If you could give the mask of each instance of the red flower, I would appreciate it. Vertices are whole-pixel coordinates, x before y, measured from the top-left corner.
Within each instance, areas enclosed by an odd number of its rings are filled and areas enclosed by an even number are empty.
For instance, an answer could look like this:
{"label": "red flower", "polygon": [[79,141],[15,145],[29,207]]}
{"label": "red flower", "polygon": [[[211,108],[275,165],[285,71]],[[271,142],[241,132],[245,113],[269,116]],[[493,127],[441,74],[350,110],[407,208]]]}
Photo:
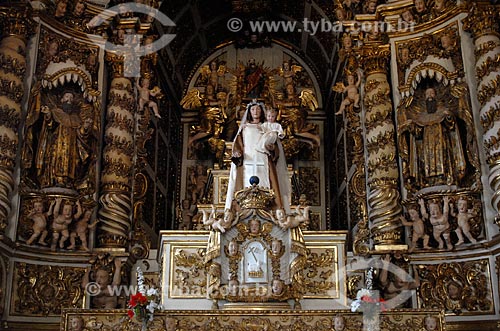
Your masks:
{"label": "red flower", "polygon": [[141,293],[139,292],[131,296],[128,304],[129,308],[133,308],[132,309],[139,305],[146,305],[148,302],[148,298]]}
{"label": "red flower", "polygon": [[127,313],[129,318],[132,319],[134,316],[134,311],[132,310],[128,310],[128,312]]}
{"label": "red flower", "polygon": [[139,304],[147,304],[148,302],[148,298],[141,293],[139,291],[136,295],[136,300],[137,300]]}

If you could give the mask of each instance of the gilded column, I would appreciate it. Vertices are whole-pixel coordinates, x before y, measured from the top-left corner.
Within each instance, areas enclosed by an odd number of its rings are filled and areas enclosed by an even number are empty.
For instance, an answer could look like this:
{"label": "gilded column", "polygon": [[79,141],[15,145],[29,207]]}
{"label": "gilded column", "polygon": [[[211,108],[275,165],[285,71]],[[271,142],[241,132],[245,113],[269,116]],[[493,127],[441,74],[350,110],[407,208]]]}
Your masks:
{"label": "gilded column", "polygon": [[18,131],[21,117],[22,99],[24,94],[23,83],[26,70],[26,48],[28,29],[28,23],[25,8],[11,6],[10,8],[0,7],[0,15],[3,25],[2,38],[0,42],[0,234],[3,233],[8,224],[8,216],[11,210],[10,195],[14,187],[14,168],[18,144]]}
{"label": "gilded column", "polygon": [[392,103],[390,97],[390,88],[387,77],[387,61],[390,56],[389,45],[364,46],[361,50],[361,64],[367,78],[364,86],[365,132],[366,139],[368,191],[367,196],[369,211],[370,229],[375,246],[375,250],[386,249],[404,249],[401,243],[403,229],[399,219],[402,209],[400,203],[400,195],[398,189],[398,174],[395,138],[395,129],[392,117]]}
{"label": "gilded column", "polygon": [[481,122],[484,132],[483,141],[489,168],[489,182],[491,187],[494,192],[492,199],[492,204],[497,214],[495,219],[495,223],[500,226],[500,35],[498,32],[498,10],[493,6],[489,6],[481,7],[473,6],[469,15],[465,20],[464,28],[473,34],[475,47],[477,88],[477,95],[481,108],[480,112]]}
{"label": "gilded column", "polygon": [[107,248],[118,247],[127,247],[131,225],[132,203],[131,199],[132,189],[132,171],[133,167],[134,119],[135,101],[133,85],[130,79],[124,77],[123,57],[107,53],[105,58],[109,63],[113,73],[108,97],[107,116],[104,140],[105,144],[102,161],[101,194],[99,199],[100,207],[98,214],[98,237],[99,247]]}

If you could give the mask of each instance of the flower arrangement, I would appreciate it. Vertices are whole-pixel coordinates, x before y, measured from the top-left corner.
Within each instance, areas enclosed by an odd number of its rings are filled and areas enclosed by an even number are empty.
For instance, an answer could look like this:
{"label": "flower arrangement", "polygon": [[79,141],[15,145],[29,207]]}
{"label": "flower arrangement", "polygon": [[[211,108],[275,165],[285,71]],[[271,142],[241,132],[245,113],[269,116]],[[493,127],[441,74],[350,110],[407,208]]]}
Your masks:
{"label": "flower arrangement", "polygon": [[138,290],[136,294],[131,295],[128,304],[129,309],[128,311],[128,315],[130,319],[134,318],[138,321],[142,323],[142,329],[143,331],[147,329],[147,324],[153,320],[155,311],[162,309],[158,303],[159,299],[159,294],[157,289],[152,287],[147,289],[144,283],[144,278],[141,267],[137,267],[137,278]]}
{"label": "flower arrangement", "polygon": [[368,270],[365,284],[366,288],[363,288],[357,291],[356,299],[351,304],[351,312],[362,312],[368,316],[372,316],[386,310],[384,299],[378,297],[372,289],[373,275],[373,266]]}
{"label": "flower arrangement", "polygon": [[351,303],[351,312],[362,312],[368,316],[372,316],[382,311],[386,311],[384,299],[376,297],[373,292],[373,291],[363,288],[357,292],[356,300]]}

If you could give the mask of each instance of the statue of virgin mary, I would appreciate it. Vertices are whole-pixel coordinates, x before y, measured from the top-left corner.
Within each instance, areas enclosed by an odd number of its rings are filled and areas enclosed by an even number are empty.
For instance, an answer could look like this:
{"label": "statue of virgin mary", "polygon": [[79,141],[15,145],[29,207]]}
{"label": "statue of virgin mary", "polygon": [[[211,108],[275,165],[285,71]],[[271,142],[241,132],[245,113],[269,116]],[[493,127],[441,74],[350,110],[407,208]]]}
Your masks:
{"label": "statue of virgin mary", "polygon": [[288,175],[285,156],[280,140],[277,138],[275,143],[265,145],[265,151],[260,151],[259,142],[263,135],[262,123],[264,123],[265,117],[265,108],[263,103],[257,103],[255,100],[248,104],[244,114],[238,131],[233,143],[231,165],[225,208],[227,210],[231,208],[235,192],[247,187],[251,186],[250,179],[253,176],[258,176],[260,187],[273,189],[275,196],[275,204],[274,209],[283,209],[286,214],[290,214],[290,204],[291,188],[290,179]]}

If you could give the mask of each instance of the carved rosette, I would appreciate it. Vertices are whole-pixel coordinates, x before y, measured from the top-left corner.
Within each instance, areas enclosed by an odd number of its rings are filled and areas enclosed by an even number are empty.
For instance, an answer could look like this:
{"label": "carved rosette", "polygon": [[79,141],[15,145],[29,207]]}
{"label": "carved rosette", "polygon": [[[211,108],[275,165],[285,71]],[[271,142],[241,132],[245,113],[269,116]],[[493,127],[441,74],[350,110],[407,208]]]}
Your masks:
{"label": "carved rosette", "polygon": [[[131,81],[127,78],[117,76],[117,72],[111,83],[107,111],[107,124],[104,137],[105,145],[103,156],[103,166],[101,182],[102,192],[99,200],[100,204],[98,229],[99,233],[98,238],[100,247],[126,247],[131,226],[131,213],[132,209],[131,194],[131,183],[133,163],[134,123],[135,100]],[[107,54],[107,60],[112,63],[121,62],[117,57]]]}
{"label": "carved rosette", "polygon": [[25,56],[26,46],[26,39],[28,24],[24,10],[15,6],[7,8],[0,7],[0,17],[5,24],[2,39],[0,42],[0,232],[2,234],[7,225],[7,219],[11,208],[10,195],[14,186],[14,182],[13,173],[18,143],[18,130],[20,122],[21,112],[21,103],[24,92],[23,86],[23,82],[26,69],[26,60]]}
{"label": "carved rosette", "polygon": [[391,54],[388,46],[374,46],[361,49],[362,59],[361,63],[366,75],[366,81],[364,87],[364,105],[366,112],[365,122],[366,138],[368,185],[369,191],[367,195],[369,210],[370,229],[375,245],[381,246],[401,244],[402,227],[398,218],[402,211],[399,192],[397,187],[398,173],[396,157],[395,134],[395,129],[392,117],[392,103],[390,97],[390,88],[387,78],[387,60]]}
{"label": "carved rosette", "polygon": [[491,187],[494,192],[492,200],[492,205],[496,209],[497,215],[495,220],[496,224],[500,226],[500,113],[500,40],[498,32],[498,27],[497,10],[494,6],[479,7],[473,6],[469,15],[465,20],[464,28],[473,34],[475,46],[476,66],[476,76],[478,84],[477,94],[481,108],[480,113],[482,126],[484,131],[483,140],[489,167],[489,182]]}

